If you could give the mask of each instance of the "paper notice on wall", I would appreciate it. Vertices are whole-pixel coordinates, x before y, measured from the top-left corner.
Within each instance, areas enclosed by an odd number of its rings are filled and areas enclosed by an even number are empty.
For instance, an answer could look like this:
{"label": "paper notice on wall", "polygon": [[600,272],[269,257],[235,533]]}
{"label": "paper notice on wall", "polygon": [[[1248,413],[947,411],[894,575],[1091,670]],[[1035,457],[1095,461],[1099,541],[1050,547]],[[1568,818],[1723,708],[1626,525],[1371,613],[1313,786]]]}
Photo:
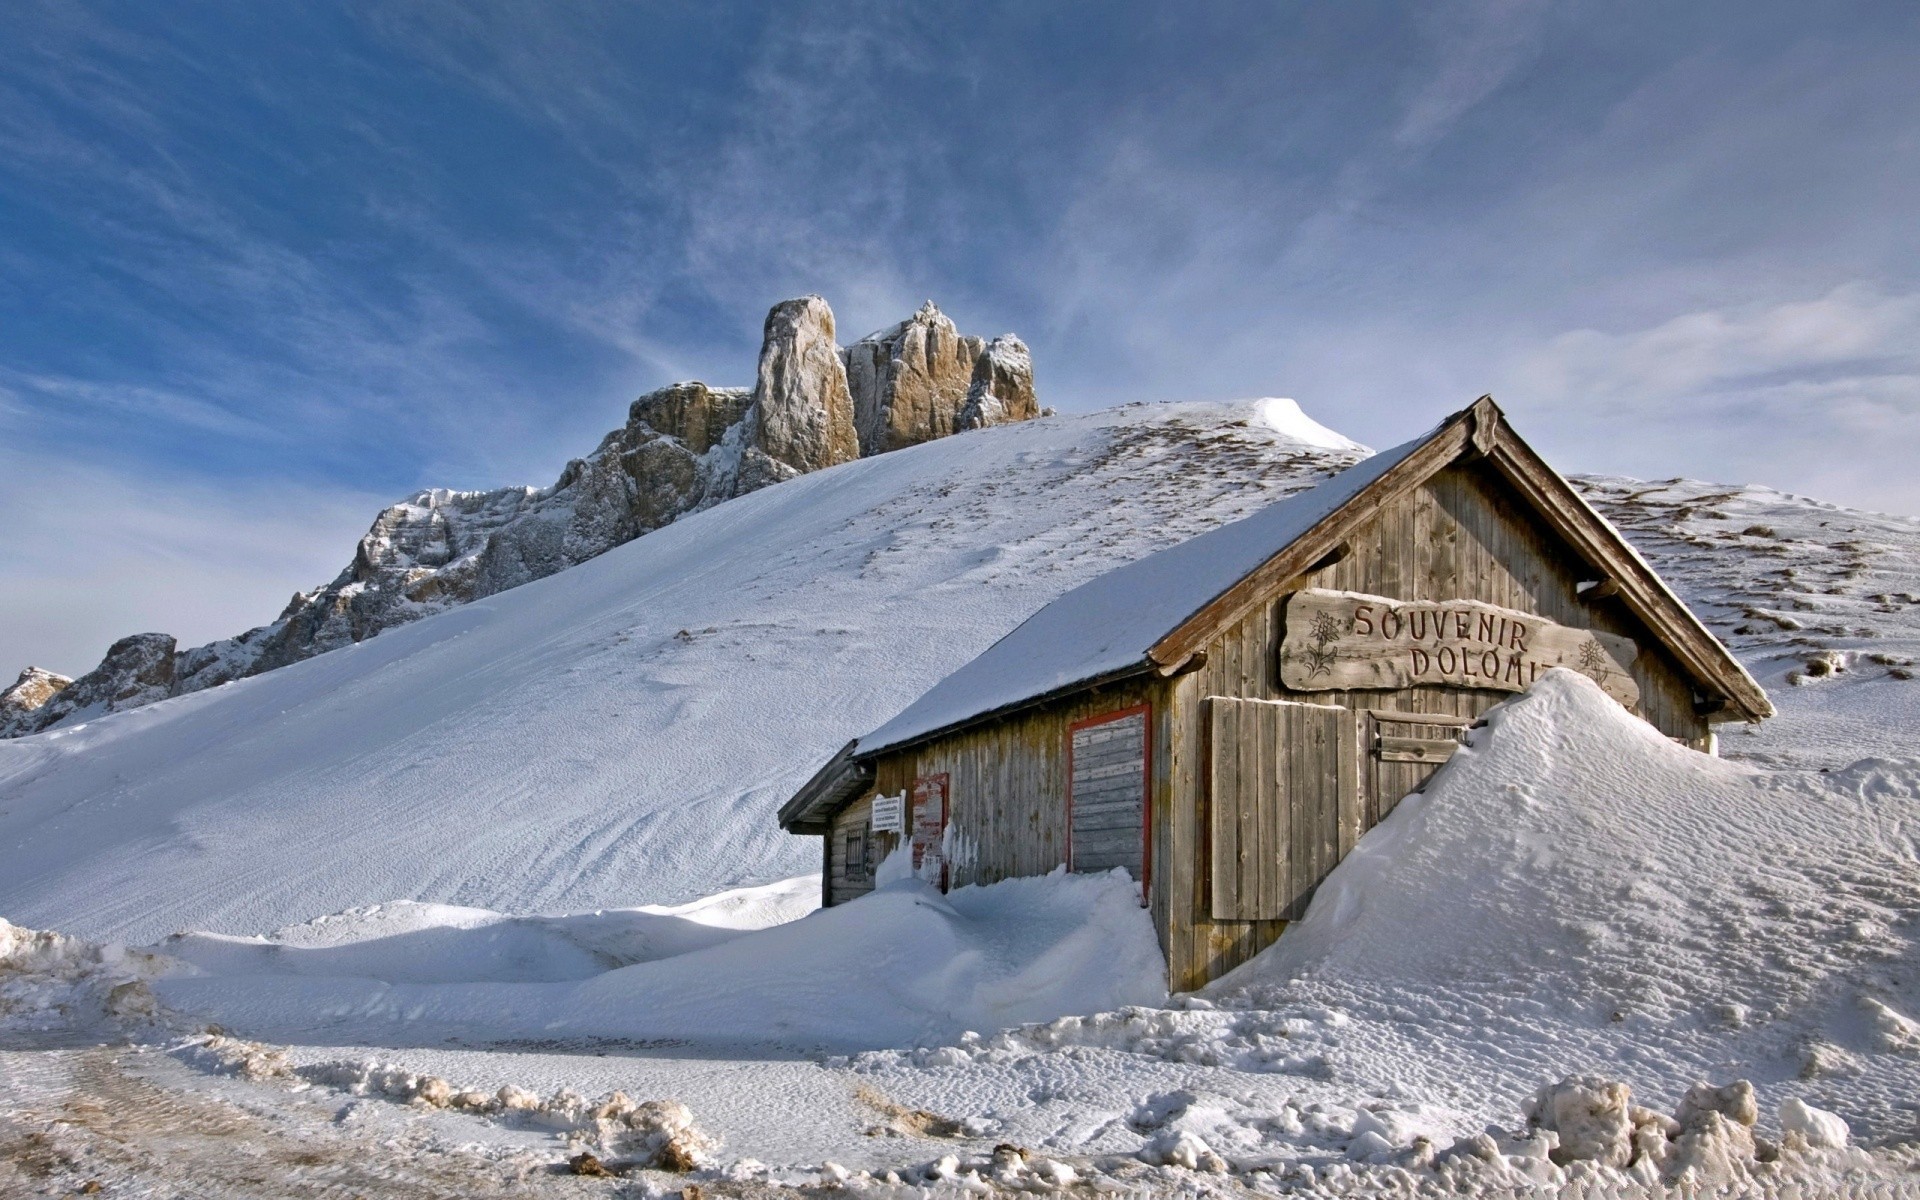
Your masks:
{"label": "paper notice on wall", "polygon": [[905,818],[906,796],[903,792],[898,794],[876,796],[871,806],[871,828],[876,832],[904,833],[906,829]]}

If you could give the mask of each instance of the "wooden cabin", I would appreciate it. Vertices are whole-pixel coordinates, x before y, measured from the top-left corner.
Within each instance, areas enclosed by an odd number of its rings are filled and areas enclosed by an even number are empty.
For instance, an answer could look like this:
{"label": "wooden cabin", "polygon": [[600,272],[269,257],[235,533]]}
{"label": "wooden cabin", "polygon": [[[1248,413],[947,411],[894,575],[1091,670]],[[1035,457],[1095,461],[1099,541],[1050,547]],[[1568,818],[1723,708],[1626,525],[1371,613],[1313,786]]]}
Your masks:
{"label": "wooden cabin", "polygon": [[780,810],[787,831],[823,837],[824,903],[839,904],[871,891],[876,864],[905,838],[923,875],[954,887],[1052,871],[1126,869],[1138,880],[1167,954],[1171,990],[1193,990],[1256,954],[1302,913],[1318,881],[1405,795],[1422,787],[1480,715],[1555,665],[1579,671],[1669,737],[1711,753],[1715,721],[1763,719],[1773,712],[1764,691],[1613,528],[1517,435],[1487,397],[1425,434],[1242,519],[1118,568],[1059,597],[883,726],[847,745]]}

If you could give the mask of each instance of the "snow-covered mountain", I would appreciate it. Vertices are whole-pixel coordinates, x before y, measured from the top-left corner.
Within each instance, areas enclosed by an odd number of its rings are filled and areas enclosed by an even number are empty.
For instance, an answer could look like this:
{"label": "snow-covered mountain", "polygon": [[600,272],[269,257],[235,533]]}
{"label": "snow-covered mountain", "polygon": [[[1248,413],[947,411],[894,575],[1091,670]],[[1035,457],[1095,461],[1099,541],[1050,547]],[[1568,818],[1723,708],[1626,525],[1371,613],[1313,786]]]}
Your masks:
{"label": "snow-covered mountain", "polygon": [[[1404,801],[1329,878],[1299,929],[1202,996],[1160,999],[1161,963],[1131,882],[1115,876],[1034,877],[942,896],[904,877],[865,900],[811,915],[817,844],[778,833],[773,809],[815,765],[1068,586],[1312,482],[1366,452],[1279,401],[1144,406],[1019,423],[842,463],[704,509],[567,570],[260,676],[0,744],[0,916],[137,943],[178,928],[206,930],[134,950],[0,923],[0,1122],[57,1133],[63,1183],[191,1180],[193,1194],[226,1195],[225,1141],[403,1177],[428,1146],[439,1171],[477,1142],[465,1178],[568,1185],[556,1163],[587,1146],[638,1171],[654,1134],[620,1115],[648,1096],[699,1125],[710,1180],[999,1181],[1052,1191],[1089,1176],[1159,1194],[1284,1183],[1291,1194],[1532,1194],[1595,1178],[1606,1195],[1786,1181],[1813,1195],[1912,1175],[1914,842],[1920,522],[1841,509],[1760,488],[1596,478],[1578,480],[1766,683],[1782,714],[1756,730],[1723,726],[1724,763],[1673,746],[1575,676],[1553,675],[1497,711],[1424,793]],[[261,1118],[188,1144],[174,1136],[212,1088]],[[156,1045],[113,1052],[89,1042],[129,1037]],[[91,1133],[83,1114],[112,1109],[114,1125]]]}
{"label": "snow-covered mountain", "polygon": [[905,321],[841,349],[828,303],[811,295],[775,305],[768,315],[754,388],[715,388],[699,382],[677,383],[634,400],[624,426],[609,433],[592,453],[570,462],[550,488],[506,487],[486,491],[424,490],[380,512],[341,575],[319,589],[295,595],[276,621],[228,639],[183,650],[166,633],[142,633],[116,641],[98,667],[75,681],[30,666],[0,697],[0,737],[16,736],[209,688],[363,641],[389,628],[556,573],[693,512],[812,470],[1038,414],[1030,357],[1017,336],[965,337],[930,301]]}

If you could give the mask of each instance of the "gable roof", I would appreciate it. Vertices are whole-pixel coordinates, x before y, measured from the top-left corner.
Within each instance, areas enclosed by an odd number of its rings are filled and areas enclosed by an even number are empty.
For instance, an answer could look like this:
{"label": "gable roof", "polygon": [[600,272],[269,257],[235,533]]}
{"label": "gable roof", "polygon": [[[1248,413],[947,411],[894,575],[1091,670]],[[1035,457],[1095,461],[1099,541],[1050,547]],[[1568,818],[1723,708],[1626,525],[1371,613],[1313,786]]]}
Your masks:
{"label": "gable roof", "polygon": [[1095,684],[1147,673],[1176,674],[1208,642],[1266,599],[1273,589],[1312,568],[1383,508],[1458,460],[1483,460],[1506,480],[1561,539],[1579,553],[1628,610],[1659,637],[1710,699],[1730,715],[1756,721],[1774,712],[1762,688],[1613,527],[1515,433],[1490,397],[1483,397],[1417,439],[1375,455],[1316,485],[1241,519],[1114,569],[1063,594],[940,682],[884,725],[847,746],[781,810],[781,824],[800,832],[817,821],[826,807],[858,790],[859,764],[885,753]]}

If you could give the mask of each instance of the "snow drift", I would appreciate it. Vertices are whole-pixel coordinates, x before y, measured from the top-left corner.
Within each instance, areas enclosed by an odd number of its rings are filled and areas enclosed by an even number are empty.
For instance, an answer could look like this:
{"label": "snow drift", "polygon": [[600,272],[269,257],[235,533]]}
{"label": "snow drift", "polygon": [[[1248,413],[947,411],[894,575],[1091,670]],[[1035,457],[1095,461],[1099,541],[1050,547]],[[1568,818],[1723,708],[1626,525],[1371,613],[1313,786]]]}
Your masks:
{"label": "snow drift", "polygon": [[1625,1079],[1668,1104],[1696,1080],[1739,1076],[1838,1113],[1873,1137],[1907,1131],[1920,1028],[1920,956],[1912,935],[1920,913],[1920,763],[1871,760],[1838,772],[1761,772],[1671,744],[1576,674],[1554,670],[1523,697],[1497,709],[1423,793],[1405,800],[1323,883],[1306,917],[1269,950],[1214,986],[1213,994],[1237,1005],[1274,1009],[1310,1001],[1351,1017],[1327,1049],[1337,1070],[1472,1104],[1489,1095],[1520,1096],[1543,1079],[1589,1071]]}
{"label": "snow drift", "polygon": [[[1063,872],[941,893],[911,877],[882,887],[858,901],[686,952],[578,977],[579,958],[550,954],[537,961],[550,980],[534,980],[526,954],[486,958],[496,977],[480,981],[474,951],[488,948],[468,934],[469,954],[419,959],[418,932],[358,940],[298,950],[254,940],[182,938],[162,950],[180,955],[185,968],[154,985],[161,1002],[176,1013],[262,1039],[391,1045],[480,1044],[536,1039],[564,1044],[637,1043],[809,1051],[904,1046],[1164,998],[1165,966],[1149,918],[1124,872],[1074,877]],[[467,969],[450,974],[449,958]]]}

